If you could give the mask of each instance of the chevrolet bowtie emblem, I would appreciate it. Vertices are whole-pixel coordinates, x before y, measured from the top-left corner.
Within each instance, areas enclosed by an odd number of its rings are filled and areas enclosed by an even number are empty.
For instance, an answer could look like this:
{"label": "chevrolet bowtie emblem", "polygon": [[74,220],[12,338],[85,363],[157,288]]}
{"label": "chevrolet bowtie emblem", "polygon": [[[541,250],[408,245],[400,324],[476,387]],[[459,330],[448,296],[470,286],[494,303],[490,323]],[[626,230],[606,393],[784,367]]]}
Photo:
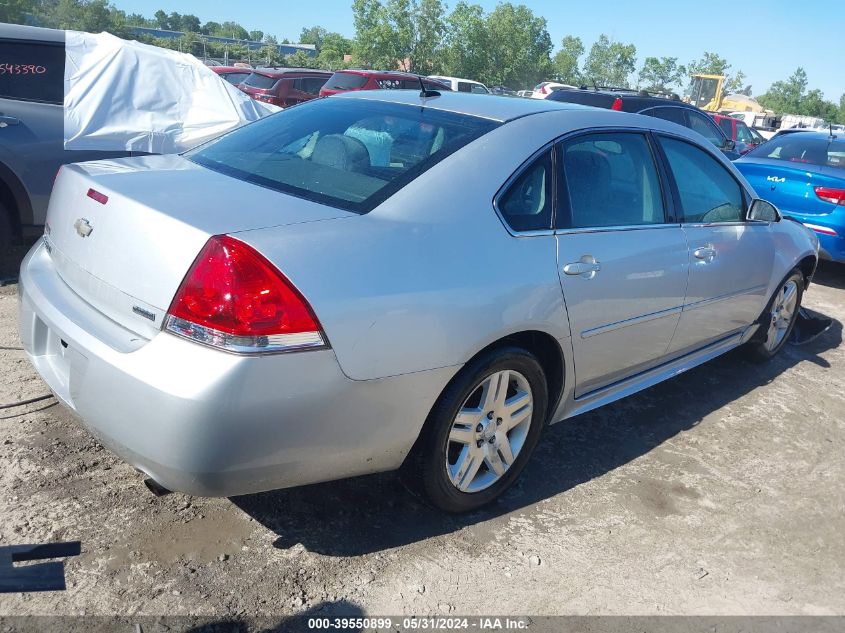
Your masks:
{"label": "chevrolet bowtie emblem", "polygon": [[91,234],[93,230],[92,226],[88,220],[84,218],[80,218],[75,221],[74,226],[77,233],[82,237],[87,237]]}

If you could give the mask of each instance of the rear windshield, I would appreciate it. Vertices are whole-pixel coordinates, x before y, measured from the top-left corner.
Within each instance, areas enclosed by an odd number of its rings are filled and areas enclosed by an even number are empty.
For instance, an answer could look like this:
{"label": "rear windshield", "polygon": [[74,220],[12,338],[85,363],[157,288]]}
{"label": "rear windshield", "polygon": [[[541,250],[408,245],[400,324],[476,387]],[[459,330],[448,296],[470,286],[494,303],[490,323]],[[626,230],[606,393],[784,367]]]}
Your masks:
{"label": "rear windshield", "polygon": [[496,127],[497,123],[476,117],[407,105],[340,99],[321,99],[292,108],[243,127],[186,154],[195,163],[242,180],[296,196],[359,213],[366,213],[448,155]]}
{"label": "rear windshield", "polygon": [[329,78],[324,87],[328,89],[343,90],[350,90],[360,88],[366,84],[368,80],[367,76],[355,73],[351,73],[337,72]]}
{"label": "rear windshield", "polygon": [[277,78],[257,73],[251,73],[243,82],[244,84],[258,89],[269,89],[273,87],[277,81]]}
{"label": "rear windshield", "polygon": [[833,167],[845,169],[845,139],[817,137],[809,138],[802,132],[788,134],[774,138],[752,151],[746,155],[799,163]]}

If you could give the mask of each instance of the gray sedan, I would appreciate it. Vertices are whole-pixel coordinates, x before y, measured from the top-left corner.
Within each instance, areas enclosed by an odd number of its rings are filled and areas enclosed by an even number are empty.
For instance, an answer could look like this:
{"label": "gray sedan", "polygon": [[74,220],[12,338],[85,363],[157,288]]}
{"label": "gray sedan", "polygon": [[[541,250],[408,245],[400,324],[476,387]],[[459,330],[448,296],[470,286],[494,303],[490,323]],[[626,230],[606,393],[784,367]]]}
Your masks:
{"label": "gray sedan", "polygon": [[20,288],[21,337],[31,362],[56,395],[106,445],[165,488],[201,495],[234,495],[401,468],[409,483],[446,511],[468,511],[491,501],[509,487],[528,461],[545,424],[574,416],[659,382],[743,344],[759,359],[771,358],[784,346],[817,261],[817,240],[803,226],[781,218],[708,141],[689,130],[655,118],[549,102],[461,94],[421,95],[413,91],[361,92],[306,103],[235,131],[184,155],[98,161],[64,167],[55,182],[44,236],[23,261]]}

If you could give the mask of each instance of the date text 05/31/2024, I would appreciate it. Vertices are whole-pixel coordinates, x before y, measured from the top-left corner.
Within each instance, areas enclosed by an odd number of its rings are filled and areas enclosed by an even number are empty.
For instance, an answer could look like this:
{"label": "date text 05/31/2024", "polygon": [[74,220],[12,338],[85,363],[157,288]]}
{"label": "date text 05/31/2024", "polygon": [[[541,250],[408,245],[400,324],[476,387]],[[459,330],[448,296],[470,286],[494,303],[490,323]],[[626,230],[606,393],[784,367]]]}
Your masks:
{"label": "date text 05/31/2024", "polygon": [[530,623],[530,618],[486,617],[405,617],[401,618],[377,617],[354,617],[346,618],[309,618],[307,624],[309,630],[385,630],[400,631],[423,630],[436,631],[459,630],[487,630],[491,631],[514,630],[526,630]]}

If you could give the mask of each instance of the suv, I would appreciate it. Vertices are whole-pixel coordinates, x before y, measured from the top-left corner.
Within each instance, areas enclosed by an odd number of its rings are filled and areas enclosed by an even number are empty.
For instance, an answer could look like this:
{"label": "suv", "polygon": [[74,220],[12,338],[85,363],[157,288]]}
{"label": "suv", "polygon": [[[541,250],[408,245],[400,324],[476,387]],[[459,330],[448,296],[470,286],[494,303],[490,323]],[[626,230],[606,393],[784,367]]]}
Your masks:
{"label": "suv", "polygon": [[670,121],[696,131],[714,144],[731,160],[739,158],[740,154],[735,151],[735,142],[728,138],[708,115],[694,106],[683,102],[675,95],[656,94],[628,89],[602,87],[595,89],[555,89],[546,98],[550,100],[580,104],[627,112],[643,114]]}
{"label": "suv", "polygon": [[290,106],[316,98],[320,93],[320,89],[333,74],[328,71],[304,68],[260,68],[253,71],[238,87],[252,98],[259,101],[282,107]]}
{"label": "suv", "polygon": [[751,129],[747,126],[745,122],[734,117],[717,114],[711,114],[713,119],[729,139],[733,140],[740,155],[744,155],[765,141],[759,134],[755,136]]}
{"label": "suv", "polygon": [[242,67],[218,65],[216,66],[209,66],[210,69],[228,82],[236,86],[239,84],[252,74],[252,69]]}
{"label": "suv", "polygon": [[[8,254],[12,243],[22,238],[32,238],[41,233],[54,178],[60,166],[67,163],[126,156],[131,153],[64,149],[64,107],[65,31],[17,25],[0,24],[0,153],[0,253]],[[0,276],[11,274],[4,269],[13,263],[0,262],[4,268]]]}
{"label": "suv", "polygon": [[320,90],[320,96],[328,96],[344,92],[360,90],[399,89],[408,89],[419,90],[421,81],[427,90],[451,90],[450,86],[443,81],[426,78],[412,73],[397,71],[347,70],[335,72]]}
{"label": "suv", "polygon": [[465,92],[479,94],[490,94],[491,91],[483,84],[473,80],[454,77],[430,75],[429,78],[448,84],[453,91]]}

